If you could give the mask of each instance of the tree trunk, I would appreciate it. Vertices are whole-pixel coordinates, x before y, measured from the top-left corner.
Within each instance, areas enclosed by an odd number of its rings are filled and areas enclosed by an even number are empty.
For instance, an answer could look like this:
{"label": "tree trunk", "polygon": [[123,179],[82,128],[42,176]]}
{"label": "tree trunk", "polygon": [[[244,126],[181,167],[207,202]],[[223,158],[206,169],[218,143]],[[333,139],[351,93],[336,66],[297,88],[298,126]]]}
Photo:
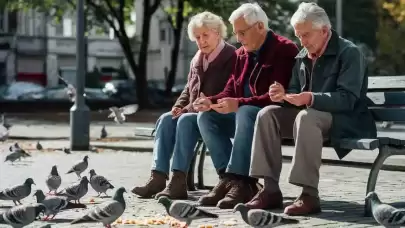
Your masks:
{"label": "tree trunk", "polygon": [[166,90],[165,92],[166,96],[170,96],[171,94],[172,89],[176,80],[176,76],[178,64],[178,59],[180,48],[181,38],[183,27],[184,17],[183,13],[184,9],[184,0],[178,0],[178,10],[176,16],[176,23],[174,27],[173,25],[174,41],[174,45],[171,51],[172,60],[171,63],[170,71],[167,78],[166,83]]}

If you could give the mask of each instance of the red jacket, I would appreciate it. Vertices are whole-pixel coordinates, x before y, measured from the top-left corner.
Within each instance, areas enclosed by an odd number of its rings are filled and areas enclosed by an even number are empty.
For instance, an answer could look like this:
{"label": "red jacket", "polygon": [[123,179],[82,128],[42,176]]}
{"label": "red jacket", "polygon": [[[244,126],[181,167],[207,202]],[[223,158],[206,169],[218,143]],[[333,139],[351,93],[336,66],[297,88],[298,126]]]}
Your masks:
{"label": "red jacket", "polygon": [[[264,43],[257,63],[257,67],[256,71],[259,72],[255,80],[251,78],[251,75],[246,73],[248,66],[248,54],[243,47],[236,50],[237,57],[233,71],[223,91],[215,96],[209,97],[213,103],[216,103],[218,99],[229,97],[238,98],[239,106],[244,105],[250,105],[264,107],[273,103],[268,94],[269,86],[276,81],[282,84],[287,89],[292,73],[292,69],[295,63],[295,57],[298,53],[298,46],[287,38],[269,31],[270,38]],[[244,77],[249,77],[249,86],[253,97],[243,98],[244,90]]]}

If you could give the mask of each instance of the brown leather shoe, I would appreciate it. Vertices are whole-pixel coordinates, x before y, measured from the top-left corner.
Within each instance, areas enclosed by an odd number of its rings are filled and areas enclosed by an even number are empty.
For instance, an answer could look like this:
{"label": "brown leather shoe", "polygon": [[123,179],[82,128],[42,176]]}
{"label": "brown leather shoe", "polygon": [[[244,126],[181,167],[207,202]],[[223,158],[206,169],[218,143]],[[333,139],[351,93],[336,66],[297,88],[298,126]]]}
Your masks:
{"label": "brown leather shoe", "polygon": [[172,177],[170,181],[164,190],[156,194],[155,198],[157,199],[162,196],[166,196],[171,199],[176,200],[174,199],[178,200],[180,199],[184,200],[188,199],[187,186],[186,178],[186,174],[182,172],[178,171],[174,171]]}
{"label": "brown leather shoe", "polygon": [[222,177],[214,188],[206,195],[200,197],[198,201],[198,203],[202,206],[213,206],[217,205],[218,201],[219,201],[224,198],[227,193],[228,193],[232,186],[233,180],[227,177]]}
{"label": "brown leather shoe", "polygon": [[283,207],[283,197],[281,192],[268,193],[265,189],[261,189],[253,198],[252,200],[245,204],[248,207],[252,209],[282,209]]}
{"label": "brown leather shoe", "polygon": [[293,204],[285,208],[284,213],[291,216],[299,216],[304,215],[315,214],[321,212],[320,201],[319,197],[313,196],[308,195],[303,193],[295,200]]}
{"label": "brown leather shoe", "polygon": [[217,207],[221,208],[222,209],[233,209],[237,203],[245,203],[249,201],[257,194],[258,190],[258,188],[256,184],[251,184],[244,180],[238,180],[233,183],[231,190],[230,188],[230,190],[223,199],[218,202]]}
{"label": "brown leather shoe", "polygon": [[141,197],[146,198],[151,198],[156,194],[161,191],[165,189],[166,185],[167,175],[161,172],[153,170],[149,179],[145,185],[143,186],[138,186],[133,188],[131,192]]}

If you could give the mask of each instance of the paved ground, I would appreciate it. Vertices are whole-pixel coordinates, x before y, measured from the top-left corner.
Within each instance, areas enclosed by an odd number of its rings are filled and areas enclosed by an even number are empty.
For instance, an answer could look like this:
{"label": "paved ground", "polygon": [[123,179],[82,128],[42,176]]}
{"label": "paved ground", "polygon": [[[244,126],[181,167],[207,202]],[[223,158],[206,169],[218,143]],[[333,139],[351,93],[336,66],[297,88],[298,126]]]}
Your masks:
{"label": "paved ground", "polygon": [[[63,179],[62,188],[78,180],[74,174],[64,174],[74,162],[82,158],[86,154],[90,155],[89,169],[94,168],[97,172],[111,180],[115,186],[124,186],[129,191],[136,184],[142,184],[148,179],[152,154],[104,150],[97,153],[82,152],[69,155],[57,151],[37,152],[32,150],[33,156],[16,165],[5,163],[0,164],[0,189],[20,184],[28,177],[32,177],[37,185],[33,188],[46,190],[45,181],[52,165],[57,164]],[[299,217],[301,224],[287,227],[377,227],[375,222],[370,218],[363,218],[363,201],[369,169],[351,168],[324,165],[321,169],[320,192],[322,200],[323,213],[309,218]],[[153,200],[139,199],[130,193],[125,195],[128,205],[126,212],[121,219],[125,220],[159,218],[165,218],[164,209]],[[383,201],[390,202],[403,202],[405,185],[403,181],[404,173],[398,172],[381,171],[377,187]],[[43,124],[36,122],[26,122],[22,121],[14,127],[11,134],[15,136],[22,135],[29,136],[68,137],[70,128],[62,124]],[[109,142],[91,141],[95,145],[125,145],[148,148],[152,145],[152,141],[133,138],[133,129],[140,124],[117,125],[109,123],[106,129],[111,131],[111,136],[122,141]],[[220,227],[224,227],[229,223],[233,223],[235,227],[246,227],[238,214],[234,214],[229,210],[221,210],[214,208],[208,209],[220,214],[220,220],[205,220],[193,223],[191,227],[198,227],[203,224],[210,224]],[[86,212],[78,210],[60,213],[53,222],[52,227],[102,227],[94,224],[71,226],[68,222]],[[288,162],[284,164],[281,187],[284,193],[286,206],[299,194],[300,189],[285,182],[290,166]],[[218,181],[211,162],[208,156],[205,167],[205,180],[207,185],[213,185]],[[375,153],[354,151],[349,158],[353,160],[373,160]],[[42,142],[45,148],[60,148],[68,145],[68,140],[46,140]],[[95,199],[96,204],[107,199],[94,198],[96,192],[90,189],[88,194],[82,201],[89,204],[89,208],[96,206],[89,203],[91,199]],[[92,123],[91,134],[93,138],[97,138],[102,122]],[[0,161],[4,160],[7,153],[7,147],[12,141],[2,144],[0,150]],[[206,192],[199,191],[190,193],[190,200],[194,200]],[[399,156],[395,159],[391,159],[388,163],[397,164],[404,164],[403,158]],[[0,201],[0,210],[6,210],[7,206],[11,206],[13,202]],[[403,133],[389,131],[384,133],[393,135],[402,138]],[[36,141],[23,141],[24,147],[31,147]],[[324,156],[336,157],[332,151],[325,151]],[[45,223],[37,222],[28,227],[39,227]],[[24,203],[34,202],[31,196],[23,200]],[[291,148],[285,148],[285,154],[293,153]],[[151,225],[151,227],[163,227],[168,225]],[[118,225],[132,227],[135,225]],[[405,205],[396,203],[399,207]],[[151,126],[151,124],[146,124],[142,126]]]}

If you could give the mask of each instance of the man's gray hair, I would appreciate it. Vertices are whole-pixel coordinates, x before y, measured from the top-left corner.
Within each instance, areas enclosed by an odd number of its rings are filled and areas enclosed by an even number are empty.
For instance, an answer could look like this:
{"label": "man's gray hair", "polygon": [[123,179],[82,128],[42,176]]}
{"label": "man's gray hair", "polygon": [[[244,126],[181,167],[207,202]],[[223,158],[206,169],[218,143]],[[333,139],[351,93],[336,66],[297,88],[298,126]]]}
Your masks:
{"label": "man's gray hair", "polygon": [[261,22],[263,23],[266,30],[269,30],[268,22],[269,20],[266,14],[262,8],[256,3],[245,3],[240,6],[240,7],[233,11],[229,18],[229,22],[233,25],[235,20],[236,20],[241,17],[243,17],[248,25],[253,25],[254,23]]}
{"label": "man's gray hair", "polygon": [[310,3],[302,2],[299,6],[297,10],[293,15],[291,18],[290,22],[293,27],[297,24],[302,23],[307,21],[311,21],[314,27],[317,28],[323,28],[321,27],[326,26],[330,29],[331,28],[331,24],[328,16],[323,8],[312,2]]}
{"label": "man's gray hair", "polygon": [[193,30],[198,27],[199,28],[204,26],[210,29],[217,31],[222,38],[226,38],[227,34],[227,27],[226,27],[224,22],[221,17],[217,15],[207,11],[206,11],[196,15],[191,18],[189,23],[188,26],[188,35],[191,41],[195,41],[196,40],[194,36]]}

